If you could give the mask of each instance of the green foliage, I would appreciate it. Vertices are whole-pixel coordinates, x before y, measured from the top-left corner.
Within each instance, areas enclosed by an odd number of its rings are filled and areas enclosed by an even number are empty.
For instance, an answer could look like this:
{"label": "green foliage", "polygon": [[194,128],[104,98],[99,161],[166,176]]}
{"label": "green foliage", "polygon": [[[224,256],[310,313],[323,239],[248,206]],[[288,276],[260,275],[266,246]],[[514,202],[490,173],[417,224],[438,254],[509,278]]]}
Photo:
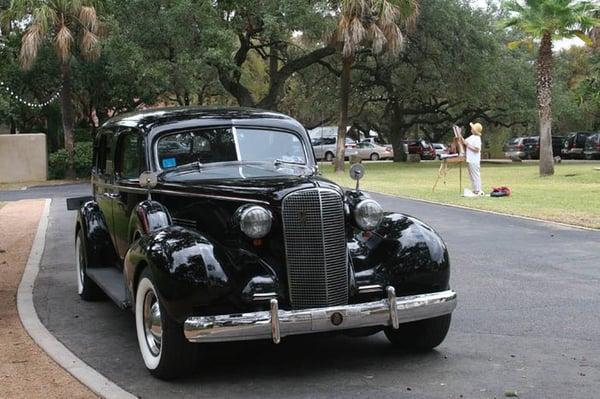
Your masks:
{"label": "green foliage", "polygon": [[528,1],[510,0],[503,2],[503,7],[512,14],[503,21],[504,27],[514,27],[531,38],[541,38],[545,33],[549,33],[555,38],[567,38],[576,36],[581,38],[585,41],[590,40],[582,33],[586,30],[599,24],[600,20],[593,17],[593,13],[599,9],[597,2],[574,0],[544,0]]}
{"label": "green foliage", "polygon": [[[71,63],[74,107],[78,119],[75,143],[90,142],[93,133],[87,128],[110,117],[142,106],[203,104],[246,105],[275,109],[293,115],[308,127],[336,124],[339,116],[339,76],[341,68],[340,46],[332,41],[341,2],[325,0],[305,2],[294,0],[104,0],[96,3],[100,11],[101,57],[92,63],[79,55],[79,35],[73,43]],[[366,48],[359,48],[353,73],[350,101],[350,123],[364,130],[375,129],[391,141],[410,135],[446,141],[453,123],[464,125],[475,118],[486,126],[486,141],[495,152],[508,135],[534,134],[537,123],[533,55],[525,45],[510,51],[506,44],[521,40],[529,34],[498,28],[501,20],[511,16],[505,10],[485,11],[473,8],[464,0],[420,0],[420,14],[415,29],[407,33],[405,46],[399,55],[376,56]],[[554,94],[555,128],[561,132],[583,128],[600,128],[600,56],[582,50],[565,52],[557,57]],[[60,86],[59,60],[52,41],[42,41],[31,71],[20,70],[19,56],[24,26],[14,22],[0,32],[0,79],[8,83],[21,97],[42,102]],[[52,153],[64,145],[59,101],[41,110],[25,108],[0,91],[0,125],[9,126],[13,123],[20,132],[46,132]],[[8,0],[0,0],[0,12],[5,23]],[[52,165],[66,164],[58,152]],[[567,0],[538,0],[558,4]],[[22,4],[40,4],[39,0],[33,2],[18,0]]]}
{"label": "green foliage", "polygon": [[49,155],[49,179],[61,179],[65,177],[71,162],[78,177],[88,177],[91,170],[93,154],[93,143],[89,142],[84,142],[75,144],[73,161],[71,161],[70,157],[65,149],[61,149]]}

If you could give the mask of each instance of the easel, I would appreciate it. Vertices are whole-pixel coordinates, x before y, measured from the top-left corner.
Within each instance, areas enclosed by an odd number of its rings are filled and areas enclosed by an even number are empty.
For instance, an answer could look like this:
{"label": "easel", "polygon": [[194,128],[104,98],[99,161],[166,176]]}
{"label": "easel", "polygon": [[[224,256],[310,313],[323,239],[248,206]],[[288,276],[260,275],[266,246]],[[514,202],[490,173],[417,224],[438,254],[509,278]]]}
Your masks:
{"label": "easel", "polygon": [[432,192],[434,192],[440,179],[443,178],[444,186],[446,183],[446,179],[448,171],[448,163],[459,165],[459,193],[462,194],[462,166],[466,159],[464,146],[462,140],[462,130],[457,126],[453,126],[454,135],[452,147],[454,154],[451,156],[442,158],[442,162],[438,171],[437,177],[432,188]]}

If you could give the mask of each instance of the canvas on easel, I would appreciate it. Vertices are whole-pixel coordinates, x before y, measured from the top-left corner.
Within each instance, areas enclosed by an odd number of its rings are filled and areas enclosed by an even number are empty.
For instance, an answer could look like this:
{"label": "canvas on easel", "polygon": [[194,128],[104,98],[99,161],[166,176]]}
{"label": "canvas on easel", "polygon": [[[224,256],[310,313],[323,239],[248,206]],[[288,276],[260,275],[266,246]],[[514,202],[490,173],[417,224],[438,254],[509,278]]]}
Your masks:
{"label": "canvas on easel", "polygon": [[443,155],[440,158],[442,162],[439,169],[437,177],[432,188],[432,192],[434,192],[441,177],[443,179],[445,185],[446,183],[446,176],[448,172],[448,163],[458,163],[459,167],[459,192],[462,192],[462,164],[465,160],[465,148],[463,143],[462,128],[455,125],[452,127],[454,136],[452,146],[455,150],[455,153],[451,154]]}

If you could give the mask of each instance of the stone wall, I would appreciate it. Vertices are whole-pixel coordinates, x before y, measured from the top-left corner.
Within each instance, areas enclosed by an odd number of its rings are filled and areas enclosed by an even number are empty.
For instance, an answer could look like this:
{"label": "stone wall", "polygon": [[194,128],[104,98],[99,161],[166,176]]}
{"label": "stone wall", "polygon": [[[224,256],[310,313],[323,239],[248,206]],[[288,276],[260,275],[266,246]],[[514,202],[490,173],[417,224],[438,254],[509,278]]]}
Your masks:
{"label": "stone wall", "polygon": [[46,138],[46,134],[18,134],[16,135],[0,135],[0,183],[7,183],[37,181],[47,180],[47,159]]}

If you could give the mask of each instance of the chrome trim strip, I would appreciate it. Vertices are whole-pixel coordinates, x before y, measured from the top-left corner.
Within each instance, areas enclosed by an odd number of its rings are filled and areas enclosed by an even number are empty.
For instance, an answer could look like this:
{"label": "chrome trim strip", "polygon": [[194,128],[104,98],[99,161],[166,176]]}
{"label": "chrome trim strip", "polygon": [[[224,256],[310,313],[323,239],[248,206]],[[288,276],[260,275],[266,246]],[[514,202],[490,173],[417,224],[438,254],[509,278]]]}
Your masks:
{"label": "chrome trim strip", "polygon": [[[265,339],[279,340],[286,336],[376,326],[394,326],[395,322],[390,309],[394,308],[398,325],[404,323],[436,317],[451,313],[457,307],[457,295],[452,289],[440,292],[402,297],[393,297],[392,303],[388,299],[358,304],[286,311],[278,309],[277,299],[271,299],[270,310],[249,313],[191,317],[184,322],[184,335],[189,342],[217,342]],[[332,323],[331,318],[334,313],[339,313],[342,317],[342,323],[337,326]],[[393,290],[386,290],[390,296]]]}
{"label": "chrome trim strip", "polygon": [[248,198],[234,197],[215,195],[195,193],[161,189],[153,189],[152,192],[154,194],[162,194],[180,196],[190,197],[207,198],[214,199],[227,200],[241,202],[255,203],[260,204],[269,205],[269,202],[265,201]]}
{"label": "chrome trim strip", "polygon": [[265,293],[254,293],[253,296],[252,295],[254,301],[259,301],[270,300],[278,297],[277,293],[273,292],[267,292]]}
{"label": "chrome trim strip", "polygon": [[359,294],[368,293],[377,293],[381,292],[385,289],[382,285],[378,284],[372,284],[374,285],[369,285],[359,286],[358,289]]}
{"label": "chrome trim strip", "polygon": [[[248,198],[222,196],[218,195],[203,194],[190,192],[177,191],[165,189],[152,189],[151,194],[162,194],[179,196],[203,198],[226,200],[241,202],[255,203],[260,204],[269,205],[269,201],[265,201]],[[95,185],[126,192],[147,194],[148,190],[144,188],[138,188],[99,182],[94,182]]]}

